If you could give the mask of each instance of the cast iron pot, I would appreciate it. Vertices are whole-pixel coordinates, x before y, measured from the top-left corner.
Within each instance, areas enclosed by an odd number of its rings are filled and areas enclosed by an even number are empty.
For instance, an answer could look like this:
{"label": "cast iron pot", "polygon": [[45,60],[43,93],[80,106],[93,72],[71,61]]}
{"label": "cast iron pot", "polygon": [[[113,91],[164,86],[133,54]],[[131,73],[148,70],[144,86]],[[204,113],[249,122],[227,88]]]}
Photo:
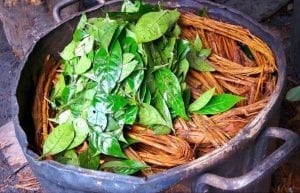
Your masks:
{"label": "cast iron pot", "polygon": [[[29,147],[34,145],[34,128],[31,113],[33,100],[39,74],[44,64],[45,57],[49,54],[54,55],[63,49],[70,40],[74,29],[80,17],[79,13],[66,21],[61,22],[47,33],[45,33],[39,41],[35,43],[27,54],[17,77],[17,82],[15,86],[16,97],[13,103],[13,108],[18,110],[18,115],[14,120],[16,135],[24,153],[33,171],[47,192],[109,192],[113,193],[130,192],[139,192],[143,193],[160,192],[168,190],[174,193],[179,186],[181,192],[200,192],[227,191],[241,190],[245,192],[268,192],[269,185],[265,178],[270,176],[279,165],[289,157],[299,146],[299,137],[290,131],[285,129],[273,127],[267,128],[270,121],[279,105],[286,75],[286,66],[285,55],[279,42],[257,23],[241,13],[227,7],[209,2],[194,0],[180,0],[178,1],[163,1],[164,6],[197,13],[207,6],[210,17],[219,20],[246,27],[254,34],[264,40],[270,47],[275,55],[278,68],[278,79],[275,91],[266,107],[235,137],[224,146],[187,164],[179,166],[146,178],[122,175],[98,171],[94,171],[72,166],[63,165],[57,162],[48,160],[44,161],[38,161],[39,156]],[[123,1],[119,0],[101,4],[87,11],[87,16],[92,17],[102,15],[109,10],[119,10]],[[277,138],[283,140],[283,144],[271,154],[267,155],[268,138]],[[59,10],[74,2],[74,0],[66,0],[60,2],[54,10],[55,18],[59,21]],[[209,186],[217,188],[210,190]]]}

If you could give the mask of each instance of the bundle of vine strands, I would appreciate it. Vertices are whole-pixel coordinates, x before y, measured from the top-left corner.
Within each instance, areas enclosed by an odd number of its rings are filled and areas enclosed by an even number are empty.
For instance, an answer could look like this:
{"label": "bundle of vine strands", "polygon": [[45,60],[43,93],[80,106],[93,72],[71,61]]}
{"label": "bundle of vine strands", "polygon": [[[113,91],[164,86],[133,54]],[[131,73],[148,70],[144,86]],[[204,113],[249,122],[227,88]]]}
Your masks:
{"label": "bundle of vine strands", "polygon": [[87,18],[84,14],[74,32],[72,40],[58,56],[50,56],[46,58],[45,66],[39,80],[33,110],[33,116],[35,125],[37,149],[45,159],[53,159],[59,162],[97,170],[109,171],[124,174],[150,175],[191,161],[225,144],[253,119],[266,105],[276,85],[276,64],[271,50],[262,40],[252,34],[245,28],[189,13],[163,9],[159,7],[137,2],[124,1],[121,12],[109,12],[105,18]]}

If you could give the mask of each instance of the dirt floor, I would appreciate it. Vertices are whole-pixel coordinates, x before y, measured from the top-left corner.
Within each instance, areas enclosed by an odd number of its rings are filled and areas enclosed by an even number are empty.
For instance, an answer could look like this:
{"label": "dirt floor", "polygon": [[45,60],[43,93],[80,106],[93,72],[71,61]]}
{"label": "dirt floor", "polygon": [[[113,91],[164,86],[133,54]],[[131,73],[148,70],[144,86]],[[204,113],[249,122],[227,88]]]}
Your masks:
{"label": "dirt floor", "polygon": [[[292,14],[294,9],[293,5],[293,1],[290,1],[273,15],[266,18],[261,23],[266,26],[275,36],[279,38],[283,45],[286,53],[288,63],[287,76],[287,85],[286,90],[300,84],[300,80],[296,76],[293,67],[291,55],[292,45],[291,37],[293,30],[293,25]],[[1,150],[6,148],[5,144],[1,144],[0,140],[0,192],[10,192],[14,193],[25,192],[42,192],[42,191],[37,181],[33,178],[31,173],[28,169],[28,167],[22,167],[15,170],[9,166]],[[300,151],[298,151],[290,160],[276,171],[272,178],[272,193],[282,193],[287,192],[292,193],[296,193],[300,192]],[[280,116],[280,127],[288,128],[296,132],[300,135],[300,103],[291,103],[285,100],[283,100]],[[0,94],[0,106],[2,109],[0,113],[0,125],[6,123],[14,113],[9,111],[7,106],[9,102],[9,95],[1,93]],[[4,54],[9,54],[9,48],[4,40],[4,35],[0,25],[0,57]],[[7,65],[6,67],[8,71],[12,71],[17,64],[13,63],[13,65],[3,64],[0,65]],[[0,82],[1,86],[7,84],[3,81],[3,77],[1,73],[1,80]],[[10,77],[13,75],[9,74],[5,75]],[[5,114],[3,108],[6,109]]]}
{"label": "dirt floor", "polygon": [[4,155],[0,152],[0,192],[6,192],[4,191],[11,192],[20,192],[14,187],[15,185],[16,180],[17,182],[17,176],[15,175],[14,174],[11,167],[8,164],[5,159]]}

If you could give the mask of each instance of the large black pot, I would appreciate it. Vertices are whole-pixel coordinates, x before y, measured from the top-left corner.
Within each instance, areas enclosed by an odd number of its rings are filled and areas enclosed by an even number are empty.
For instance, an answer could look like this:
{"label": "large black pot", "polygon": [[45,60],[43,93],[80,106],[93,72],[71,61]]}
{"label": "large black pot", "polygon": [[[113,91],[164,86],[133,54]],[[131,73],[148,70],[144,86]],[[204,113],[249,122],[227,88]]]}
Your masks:
{"label": "large black pot", "polygon": [[[279,128],[267,128],[279,104],[286,74],[286,61],[282,48],[278,41],[273,37],[261,26],[241,13],[227,7],[203,1],[180,0],[162,2],[165,6],[193,12],[197,12],[207,6],[209,14],[212,18],[243,26],[262,39],[269,45],[275,55],[278,68],[278,79],[276,88],[268,104],[251,123],[246,126],[237,136],[224,146],[187,164],[173,168],[161,173],[145,178],[89,170],[72,166],[63,165],[54,161],[37,161],[38,155],[28,147],[34,144],[34,128],[31,113],[33,100],[39,73],[43,67],[45,57],[49,54],[54,54],[62,50],[72,37],[73,30],[79,19],[79,14],[64,22],[60,23],[43,36],[38,42],[33,45],[25,60],[17,78],[16,89],[16,99],[13,104],[13,108],[18,110],[18,116],[13,119],[18,140],[29,163],[34,173],[48,192],[110,192],[114,193],[129,192],[159,192],[167,190],[174,192],[178,191],[183,192],[208,192],[225,190],[231,191],[236,190],[242,190],[246,192],[268,192],[269,184],[267,179],[278,166],[291,155],[299,145],[299,136],[285,129]],[[112,1],[105,4],[99,5],[86,13],[89,17],[102,15],[108,10],[119,10],[122,1]],[[283,145],[267,157],[269,138],[278,138],[284,141]],[[60,10],[62,4],[55,10]]]}

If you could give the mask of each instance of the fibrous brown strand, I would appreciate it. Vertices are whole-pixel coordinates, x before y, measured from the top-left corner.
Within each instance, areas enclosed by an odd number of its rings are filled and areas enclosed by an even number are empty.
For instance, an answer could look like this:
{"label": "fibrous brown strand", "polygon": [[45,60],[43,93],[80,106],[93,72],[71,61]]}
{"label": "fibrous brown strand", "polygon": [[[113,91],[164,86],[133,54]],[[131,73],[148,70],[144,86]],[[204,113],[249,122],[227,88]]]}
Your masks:
{"label": "fibrous brown strand", "polygon": [[[179,22],[182,28],[182,37],[193,41],[198,34],[201,39],[204,46],[212,49],[212,54],[208,59],[216,70],[215,72],[205,73],[201,73],[191,70],[187,79],[189,85],[194,99],[198,97],[204,92],[213,87],[216,87],[217,93],[231,93],[243,96],[247,99],[242,101],[234,108],[224,113],[206,118],[212,121],[204,121],[200,118],[193,115],[191,121],[185,121],[181,119],[175,120],[174,127],[177,135],[187,140],[189,143],[198,144],[198,148],[201,153],[206,153],[211,151],[234,136],[246,125],[264,108],[275,88],[276,82],[276,77],[274,73],[277,69],[272,51],[264,42],[257,37],[253,35],[245,28],[217,21],[207,18],[202,18],[189,13],[183,13]],[[242,44],[247,46],[250,50],[254,58],[250,60],[241,49]],[[213,78],[206,75],[210,74]]]}
{"label": "fibrous brown strand", "polygon": [[192,150],[188,143],[184,140],[178,137],[171,135],[158,135],[154,134],[152,130],[136,125],[135,125],[128,131],[127,135],[131,138],[139,141],[135,150],[142,160],[148,163],[155,165],[167,167],[171,167],[183,164],[193,160]]}
{"label": "fibrous brown strand", "polygon": [[180,16],[179,24],[184,27],[187,26],[192,26],[206,30],[221,35],[240,42],[259,52],[264,55],[274,68],[276,68],[275,60],[271,50],[262,40],[252,34],[246,29],[242,27],[214,20],[209,18],[196,16],[195,14],[189,13],[185,13]]}
{"label": "fibrous brown strand", "polygon": [[59,62],[52,57],[48,56],[47,56],[43,70],[40,75],[37,85],[32,114],[34,121],[36,132],[35,139],[38,146],[38,151],[40,151],[42,147],[42,145],[46,138],[51,128],[48,121],[49,115],[49,105],[47,99],[53,86],[52,80],[53,81],[57,75],[56,69],[59,67]]}
{"label": "fibrous brown strand", "polygon": [[[124,149],[124,152],[128,158],[132,159],[133,160],[140,161],[142,163],[146,164],[143,159],[139,156],[137,152],[132,149],[131,147],[128,147]],[[147,169],[140,171],[142,172],[144,176],[148,176],[153,174],[152,168]]]}

